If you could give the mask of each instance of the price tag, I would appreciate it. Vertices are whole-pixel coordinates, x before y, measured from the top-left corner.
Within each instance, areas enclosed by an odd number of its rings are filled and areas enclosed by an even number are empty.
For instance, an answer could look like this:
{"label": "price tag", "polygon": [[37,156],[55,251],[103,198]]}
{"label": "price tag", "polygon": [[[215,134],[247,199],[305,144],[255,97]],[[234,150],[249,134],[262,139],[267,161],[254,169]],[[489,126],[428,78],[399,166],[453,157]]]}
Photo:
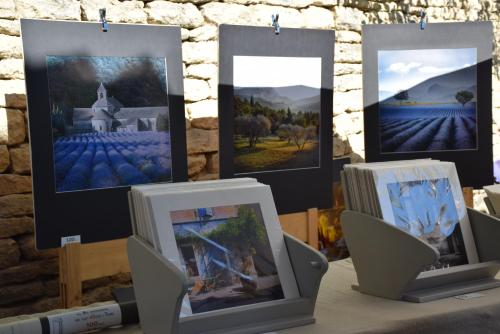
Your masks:
{"label": "price tag", "polygon": [[81,243],[81,239],[80,235],[74,235],[76,236],[72,236],[62,237],[61,240],[61,247],[63,247],[67,244],[74,243]]}

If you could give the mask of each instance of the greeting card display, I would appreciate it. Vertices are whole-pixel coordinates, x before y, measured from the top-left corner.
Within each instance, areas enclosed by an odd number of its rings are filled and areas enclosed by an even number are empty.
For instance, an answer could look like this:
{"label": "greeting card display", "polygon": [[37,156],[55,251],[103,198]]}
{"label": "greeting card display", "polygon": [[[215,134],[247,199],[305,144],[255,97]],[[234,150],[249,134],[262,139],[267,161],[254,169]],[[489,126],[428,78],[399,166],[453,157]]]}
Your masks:
{"label": "greeting card display", "polygon": [[357,164],[345,166],[345,182],[350,205],[350,209],[366,213],[381,219],[425,241],[439,252],[439,261],[426,269],[442,268],[477,263],[478,257],[476,247],[455,166],[453,163],[430,160],[411,160],[380,163]]}
{"label": "greeting card display", "polygon": [[30,129],[30,137],[37,248],[60,247],[62,237],[79,235],[83,243],[94,242],[126,237],[131,234],[129,212],[127,208],[127,193],[131,185],[186,180],[187,176],[184,122],[180,27],[110,24],[108,32],[101,32],[100,24],[41,20],[21,20],[23,41]]}
{"label": "greeting card display", "polygon": [[235,179],[233,180],[211,181],[181,184],[132,187],[132,197],[137,234],[147,240],[166,258],[180,269],[187,277],[191,285],[183,300],[180,317],[217,310],[280,300],[298,298],[299,294],[288,255],[269,186],[261,184],[252,179]]}
{"label": "greeting card display", "polygon": [[332,204],[332,77],[334,33],[329,31],[302,29],[282,29],[277,36],[272,28],[220,25],[219,78],[220,177],[251,176],[271,186],[279,214],[305,210],[312,207],[329,208]]}
{"label": "greeting card display", "polygon": [[365,145],[367,161],[377,161],[419,158],[423,157],[455,161],[462,185],[477,187],[492,183],[493,172],[492,168],[491,111],[491,66],[492,26],[490,22],[456,23],[430,24],[422,30],[416,25],[407,24],[389,25],[363,25],[363,50]]}

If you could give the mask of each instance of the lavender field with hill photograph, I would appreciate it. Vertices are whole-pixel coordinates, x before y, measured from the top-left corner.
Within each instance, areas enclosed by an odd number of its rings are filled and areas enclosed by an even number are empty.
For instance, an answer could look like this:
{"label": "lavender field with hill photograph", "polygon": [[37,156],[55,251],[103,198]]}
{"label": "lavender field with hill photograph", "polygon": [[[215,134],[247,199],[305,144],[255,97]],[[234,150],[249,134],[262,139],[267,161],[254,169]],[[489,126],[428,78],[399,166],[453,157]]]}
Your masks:
{"label": "lavender field with hill photograph", "polygon": [[476,117],[477,89],[477,53],[475,48],[457,49],[388,50],[378,51],[379,99],[379,122],[381,146],[381,153],[397,153],[435,151],[468,150],[477,149],[477,121]]}

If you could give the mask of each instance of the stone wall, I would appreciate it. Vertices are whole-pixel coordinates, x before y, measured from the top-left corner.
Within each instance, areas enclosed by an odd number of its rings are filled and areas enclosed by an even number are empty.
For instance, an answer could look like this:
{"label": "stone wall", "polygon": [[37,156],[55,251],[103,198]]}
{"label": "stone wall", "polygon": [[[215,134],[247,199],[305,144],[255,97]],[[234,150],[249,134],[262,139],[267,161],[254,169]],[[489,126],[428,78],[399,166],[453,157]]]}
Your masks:
{"label": "stone wall", "polygon": [[[115,22],[181,25],[182,29],[187,127],[189,177],[194,180],[216,178],[218,173],[217,102],[217,25],[223,23],[269,26],[272,13],[280,13],[280,26],[336,29],[334,88],[335,157],[353,153],[358,158],[364,157],[362,98],[361,29],[362,23],[399,23],[417,21],[419,10],[426,9],[430,22],[492,20],[495,27],[495,47],[500,41],[500,2],[496,0],[228,0],[221,2],[174,0],[170,1],[68,0],[0,0],[0,317],[16,314],[47,310],[58,306],[57,271],[57,253],[53,251],[38,252],[34,249],[30,165],[26,121],[26,106],[19,18],[40,18],[91,21],[97,21],[99,8],[106,7],[108,21]],[[129,280],[128,274],[85,283],[84,298],[86,303],[110,298],[110,287],[126,284]],[[494,88],[494,159],[500,159],[500,80],[499,51],[495,48],[493,78]]]}

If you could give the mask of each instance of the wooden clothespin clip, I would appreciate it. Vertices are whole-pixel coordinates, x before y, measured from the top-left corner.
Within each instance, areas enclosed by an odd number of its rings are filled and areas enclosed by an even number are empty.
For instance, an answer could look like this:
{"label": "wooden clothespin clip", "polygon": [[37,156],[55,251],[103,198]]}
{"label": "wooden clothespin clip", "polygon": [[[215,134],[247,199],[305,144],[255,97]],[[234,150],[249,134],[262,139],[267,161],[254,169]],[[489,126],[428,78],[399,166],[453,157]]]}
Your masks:
{"label": "wooden clothespin clip", "polygon": [[424,30],[427,24],[427,18],[426,14],[424,10],[421,10],[420,13],[420,30]]}
{"label": "wooden clothespin clip", "polygon": [[105,8],[101,8],[100,10],[99,8],[99,12],[101,27],[103,32],[107,32],[109,30],[109,26],[107,21],[106,20],[106,10]]}
{"label": "wooden clothespin clip", "polygon": [[280,33],[280,26],[278,21],[279,19],[279,14],[277,13],[272,15],[272,26],[274,27],[274,31],[276,35],[279,35]]}

